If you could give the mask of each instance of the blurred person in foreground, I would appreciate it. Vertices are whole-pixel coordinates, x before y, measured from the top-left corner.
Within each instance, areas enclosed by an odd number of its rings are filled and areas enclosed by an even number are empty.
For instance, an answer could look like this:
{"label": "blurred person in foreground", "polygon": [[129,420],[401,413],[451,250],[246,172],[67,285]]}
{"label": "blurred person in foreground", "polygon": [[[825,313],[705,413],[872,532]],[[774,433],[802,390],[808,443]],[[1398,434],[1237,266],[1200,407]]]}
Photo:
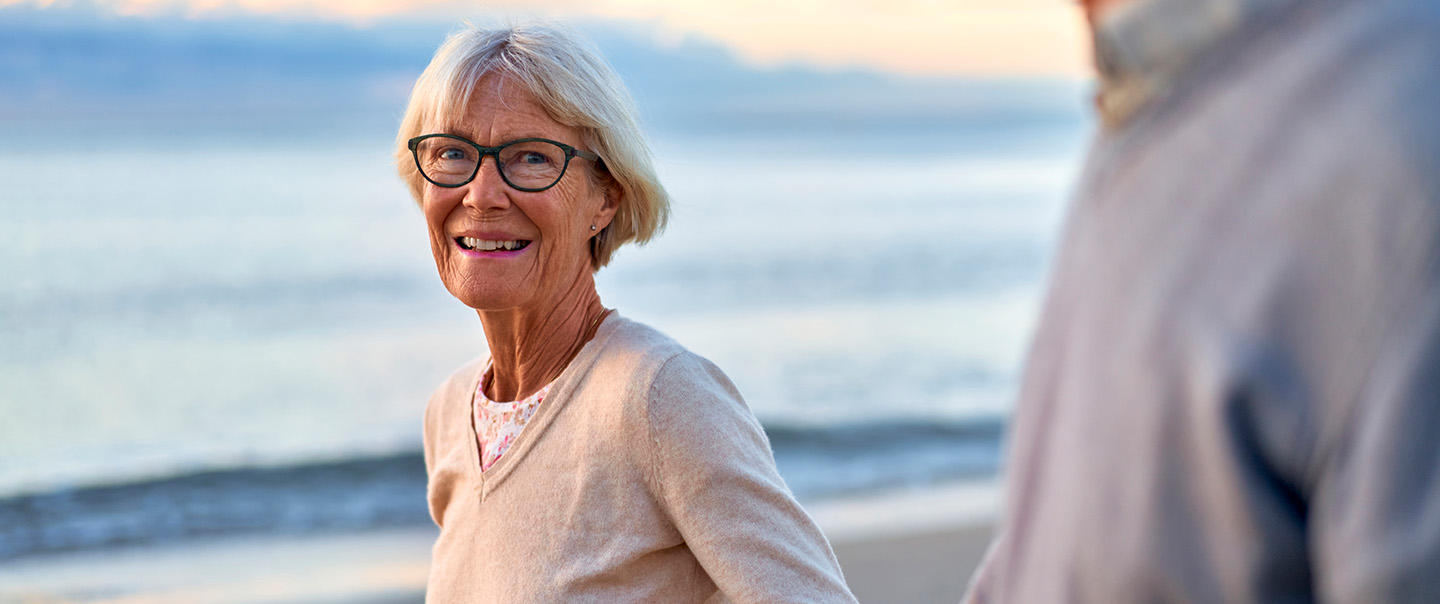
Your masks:
{"label": "blurred person in foreground", "polygon": [[460,369],[436,391],[427,408],[423,431],[430,511],[439,528],[427,593],[428,602],[853,602],[831,548],[777,473],[765,434],[733,385],[717,367],[650,328],[603,307],[592,276],[627,242],[646,242],[662,228],[669,208],[666,193],[658,181],[628,93],[609,65],[575,35],[553,27],[532,25],[505,29],[464,29],[445,42],[417,83],[398,136],[400,172],[422,210],[440,277],[453,296],[477,311],[491,354]]}
{"label": "blurred person in foreground", "polygon": [[1420,0],[1114,0],[1087,3],[1102,81],[1098,103],[1104,126],[1093,148],[1062,241],[1013,420],[1004,514],[996,540],[965,601],[996,604],[1257,603],[1440,603],[1440,3]]}

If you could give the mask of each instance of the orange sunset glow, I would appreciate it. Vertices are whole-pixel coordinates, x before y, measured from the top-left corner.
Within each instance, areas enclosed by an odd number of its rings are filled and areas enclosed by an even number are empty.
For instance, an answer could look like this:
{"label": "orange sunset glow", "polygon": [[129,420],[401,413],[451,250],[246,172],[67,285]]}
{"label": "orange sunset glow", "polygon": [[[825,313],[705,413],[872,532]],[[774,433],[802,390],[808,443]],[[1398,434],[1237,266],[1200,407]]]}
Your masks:
{"label": "orange sunset glow", "polygon": [[[93,3],[123,15],[177,14],[206,20],[241,15],[257,15],[367,23],[389,18],[458,19],[511,18],[525,16],[636,21],[653,25],[664,35],[678,40],[693,34],[719,41],[753,64],[770,65],[797,62],[833,68],[859,67],[913,75],[1028,76],[1086,77],[1089,73],[1089,50],[1079,5],[1062,0],[799,0],[782,3],[742,0],[719,2],[664,0],[556,0],[539,7],[513,0],[113,0]],[[65,7],[75,3],[64,0],[0,0],[0,6]]]}

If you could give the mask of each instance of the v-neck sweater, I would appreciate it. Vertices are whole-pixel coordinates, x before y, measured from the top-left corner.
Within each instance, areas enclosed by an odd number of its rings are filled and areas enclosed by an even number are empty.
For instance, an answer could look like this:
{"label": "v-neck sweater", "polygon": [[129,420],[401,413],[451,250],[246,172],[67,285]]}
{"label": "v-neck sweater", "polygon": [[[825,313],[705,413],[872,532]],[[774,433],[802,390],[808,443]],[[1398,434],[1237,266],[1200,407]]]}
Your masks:
{"label": "v-neck sweater", "polygon": [[441,531],[434,550],[426,603],[662,602],[853,603],[837,561],[823,534],[797,503],[776,470],[767,438],[733,384],[716,366],[653,329],[612,313],[552,386],[546,400],[504,456],[482,474],[470,409],[487,358],[477,359],[459,370],[432,395],[425,417],[424,442],[430,512]]}

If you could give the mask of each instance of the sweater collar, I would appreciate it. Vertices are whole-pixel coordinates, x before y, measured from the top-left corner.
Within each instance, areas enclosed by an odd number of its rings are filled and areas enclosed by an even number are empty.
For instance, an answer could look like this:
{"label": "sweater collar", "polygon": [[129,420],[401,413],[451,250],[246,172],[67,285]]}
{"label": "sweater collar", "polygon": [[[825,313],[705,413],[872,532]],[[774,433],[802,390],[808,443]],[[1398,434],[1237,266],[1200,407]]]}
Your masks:
{"label": "sweater collar", "polygon": [[1303,0],[1130,0],[1106,11],[1097,17],[1094,34],[1095,58],[1100,77],[1097,105],[1106,127],[1118,127],[1138,110],[1168,90],[1183,72],[1202,56],[1223,46],[1226,40],[1239,30],[1287,6],[1298,4]]}

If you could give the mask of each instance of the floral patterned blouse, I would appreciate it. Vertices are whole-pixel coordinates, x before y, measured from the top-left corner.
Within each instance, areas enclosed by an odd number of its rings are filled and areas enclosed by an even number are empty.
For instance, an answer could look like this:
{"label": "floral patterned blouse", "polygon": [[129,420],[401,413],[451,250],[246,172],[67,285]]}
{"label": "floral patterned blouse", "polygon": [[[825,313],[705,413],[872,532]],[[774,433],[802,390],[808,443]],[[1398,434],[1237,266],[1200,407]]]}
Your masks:
{"label": "floral patterned blouse", "polygon": [[474,425],[479,447],[482,472],[488,470],[509,448],[538,409],[554,382],[546,385],[530,396],[520,401],[508,402],[490,401],[484,392],[484,385],[490,378],[491,369],[487,367],[475,393],[473,408]]}

